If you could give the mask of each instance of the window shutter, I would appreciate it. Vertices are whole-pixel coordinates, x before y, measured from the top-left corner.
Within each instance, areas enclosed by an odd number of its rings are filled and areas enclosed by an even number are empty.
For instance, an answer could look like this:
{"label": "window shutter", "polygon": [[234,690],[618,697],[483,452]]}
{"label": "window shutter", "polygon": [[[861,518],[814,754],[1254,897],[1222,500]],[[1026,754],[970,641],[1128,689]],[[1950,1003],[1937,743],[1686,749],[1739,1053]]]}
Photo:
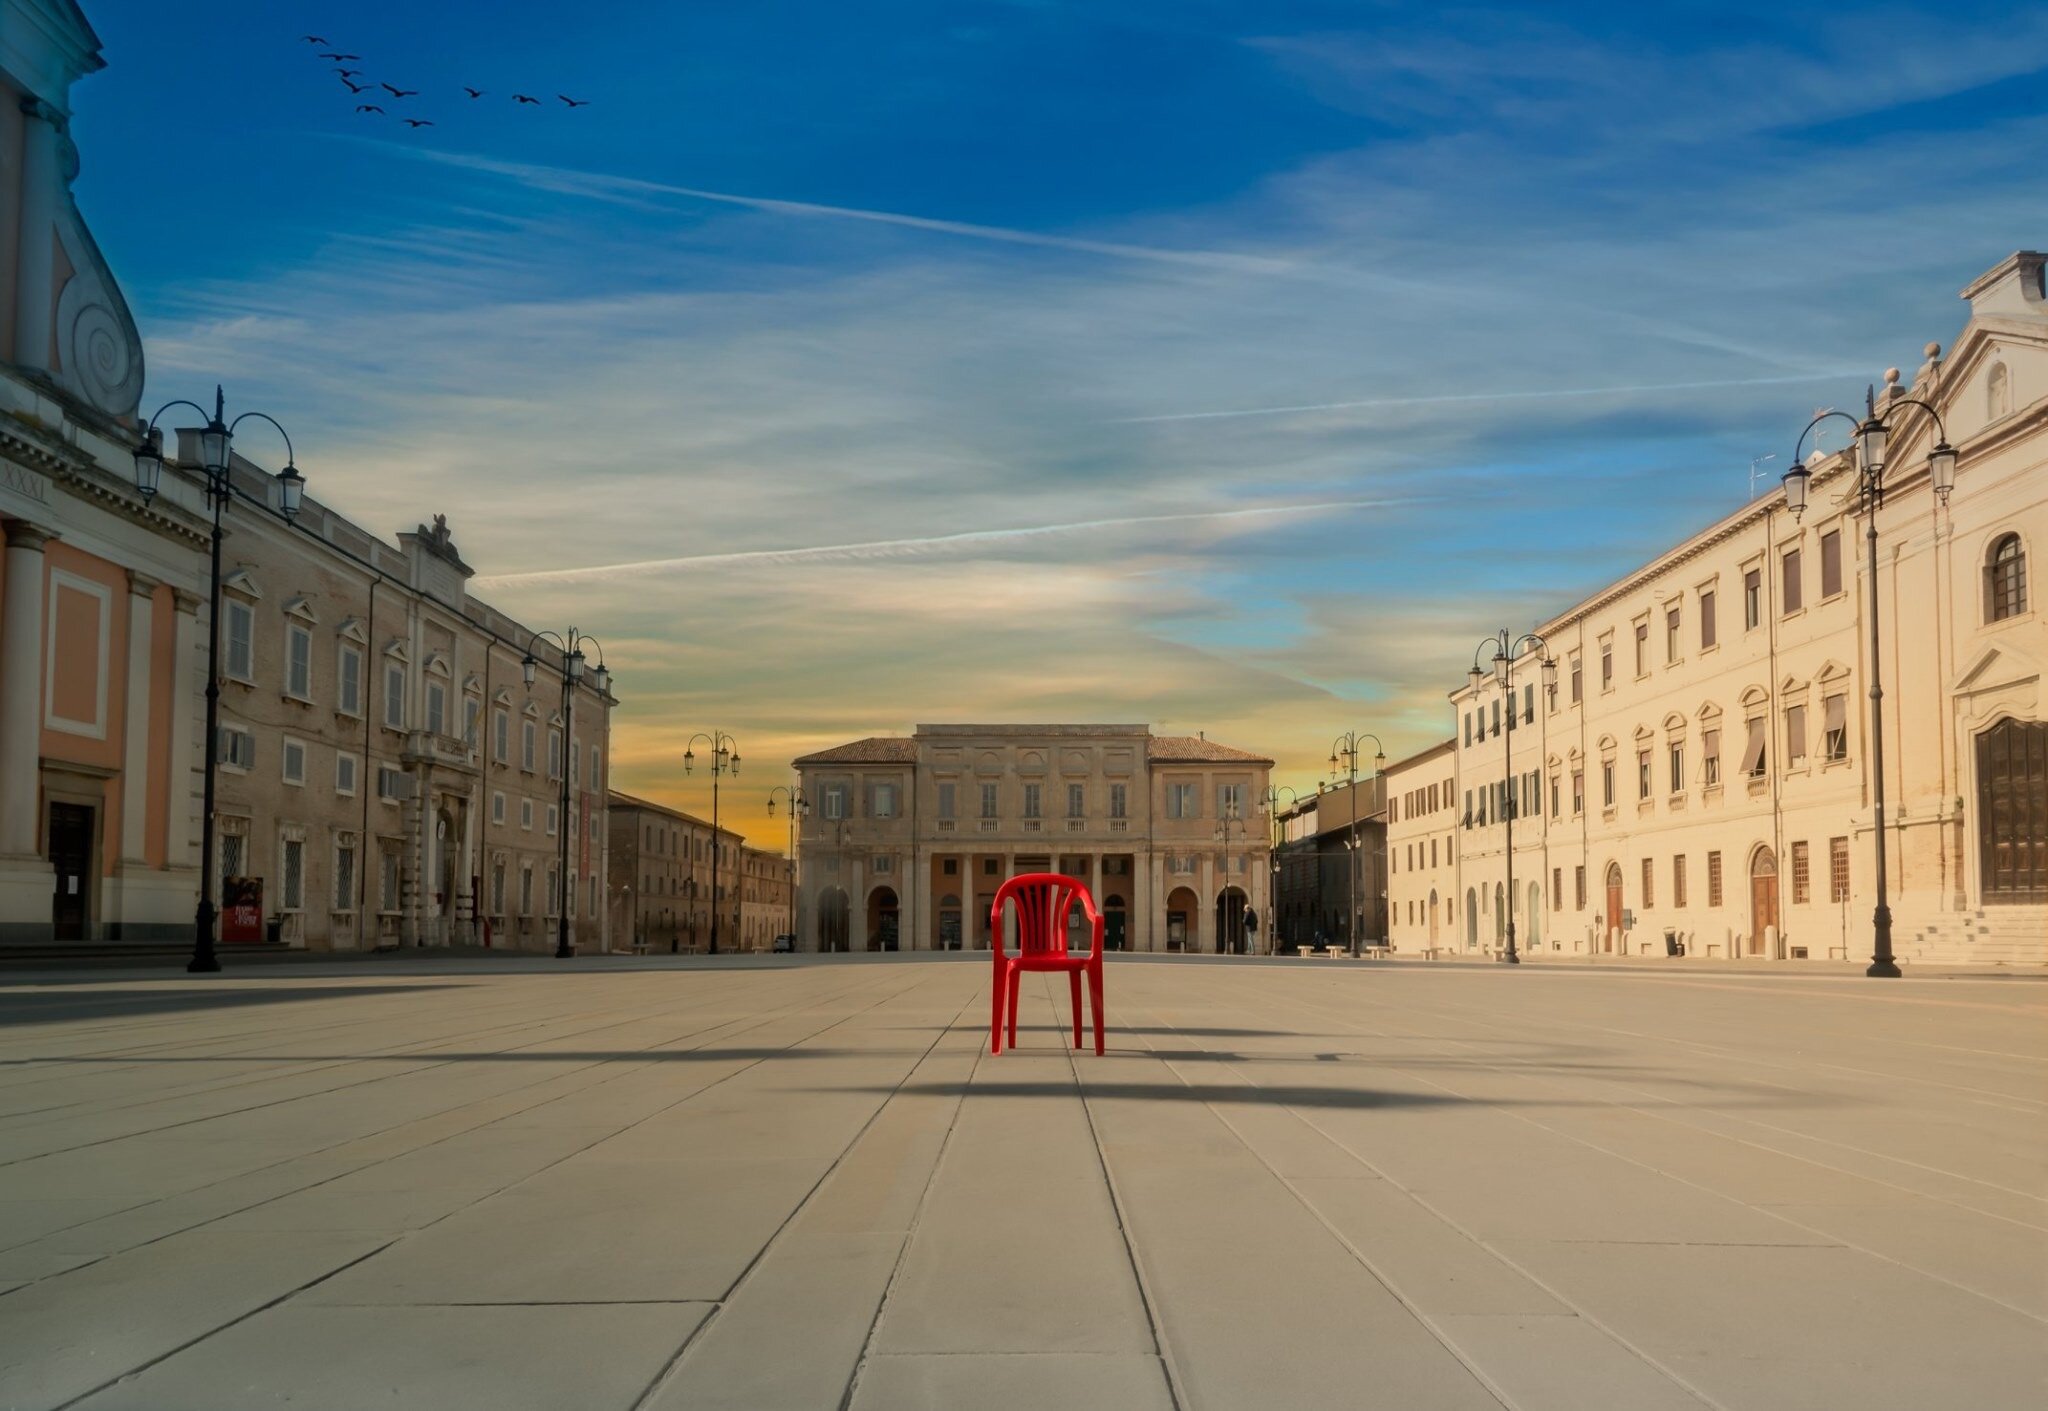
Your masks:
{"label": "window shutter", "polygon": [[1764,719],[1759,717],[1748,721],[1748,735],[1742,762],[1742,770],[1745,775],[1755,776],[1763,773],[1766,735]]}

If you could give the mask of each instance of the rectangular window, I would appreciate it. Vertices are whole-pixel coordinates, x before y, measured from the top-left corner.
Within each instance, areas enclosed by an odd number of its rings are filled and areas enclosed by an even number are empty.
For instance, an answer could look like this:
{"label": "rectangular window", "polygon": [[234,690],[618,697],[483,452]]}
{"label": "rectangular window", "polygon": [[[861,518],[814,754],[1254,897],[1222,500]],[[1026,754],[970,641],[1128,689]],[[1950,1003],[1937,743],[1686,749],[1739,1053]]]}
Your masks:
{"label": "rectangular window", "polygon": [[1654,906],[1654,858],[1646,857],[1641,860],[1641,873],[1642,905],[1646,910]]}
{"label": "rectangular window", "polygon": [[991,783],[981,784],[980,817],[984,819],[994,819],[998,817],[998,785]]}
{"label": "rectangular window", "polygon": [[1571,775],[1572,791],[1572,809],[1574,817],[1583,814],[1585,793],[1584,786],[1584,770],[1574,770]]}
{"label": "rectangular window", "polygon": [[547,778],[552,779],[560,779],[563,766],[563,739],[559,729],[551,728],[548,735],[547,762]]}
{"label": "rectangular window", "polygon": [[1492,735],[1499,736],[1502,727],[1501,720],[1501,702],[1496,698],[1492,703]]}
{"label": "rectangular window", "polygon": [[1192,783],[1175,783],[1167,786],[1167,816],[1172,819],[1191,819],[1199,816],[1198,809],[1197,786]]}
{"label": "rectangular window", "polygon": [[378,788],[380,800],[394,802],[411,796],[408,777],[402,770],[381,765],[378,769]]}
{"label": "rectangular window", "polygon": [[1834,596],[1842,591],[1842,571],[1841,536],[1838,530],[1830,530],[1821,535],[1820,545],[1821,592],[1823,599]]}
{"label": "rectangular window", "polygon": [[431,681],[427,684],[426,701],[426,729],[428,733],[438,736],[446,733],[446,687],[439,682]]}
{"label": "rectangular window", "polygon": [[1576,865],[1574,869],[1574,883],[1575,909],[1582,911],[1586,909],[1587,903],[1587,884],[1586,869],[1584,865]]}
{"label": "rectangular window", "polygon": [[1467,746],[1473,743],[1472,716],[1471,711],[1463,714],[1463,734],[1464,742]]}
{"label": "rectangular window", "polygon": [[1802,592],[1802,551],[1795,548],[1785,552],[1781,558],[1782,576],[1782,596],[1781,611],[1783,615],[1791,615],[1803,607]]}
{"label": "rectangular window", "polygon": [[335,791],[337,795],[352,796],[357,792],[358,760],[352,755],[338,753],[336,757],[335,784]]}
{"label": "rectangular window", "polygon": [[885,819],[897,817],[897,786],[892,783],[878,783],[873,787],[872,804],[872,816]]}
{"label": "rectangular window", "polygon": [[385,684],[384,715],[384,727],[394,730],[404,730],[405,724],[406,671],[402,664],[392,663],[387,665]]}
{"label": "rectangular window", "polygon": [[1036,783],[1027,783],[1024,787],[1024,799],[1023,816],[1027,819],[1037,819],[1041,817],[1041,786]]}
{"label": "rectangular window", "polygon": [[1719,908],[1723,901],[1722,878],[1722,854],[1718,851],[1710,851],[1707,856],[1708,896],[1708,906]]}
{"label": "rectangular window", "polygon": [[1761,621],[1761,573],[1759,569],[1748,569],[1744,575],[1744,624],[1746,630],[1758,628]]}
{"label": "rectangular window", "polygon": [[1676,663],[1680,656],[1680,608],[1675,604],[1667,608],[1665,620],[1666,628],[1666,664]]}
{"label": "rectangular window", "polygon": [[1638,753],[1638,767],[1639,799],[1647,799],[1651,793],[1652,783],[1651,752],[1647,749],[1640,749]]}
{"label": "rectangular window", "polygon": [[509,756],[509,712],[501,708],[493,711],[493,756],[498,763],[507,763]]}
{"label": "rectangular window", "polygon": [[345,644],[339,649],[337,707],[340,713],[351,716],[360,716],[362,712],[362,653],[357,647]]}
{"label": "rectangular window", "polygon": [[1550,804],[1550,813],[1553,818],[1561,817],[1561,781],[1558,775],[1552,774],[1549,780]]}
{"label": "rectangular window", "polygon": [[1127,815],[1127,786],[1121,783],[1110,785],[1110,818],[1115,819],[1125,819]]}
{"label": "rectangular window", "polygon": [[280,755],[282,780],[285,784],[302,786],[306,781],[307,748],[304,742],[287,738],[283,741]]}
{"label": "rectangular window", "polygon": [[1639,677],[1645,675],[1649,670],[1648,655],[1649,625],[1647,621],[1635,623],[1634,630],[1635,660],[1635,674]]}
{"label": "rectangular window", "polygon": [[525,718],[522,722],[522,750],[521,765],[523,772],[532,773],[535,768],[536,756],[537,726],[535,720]]}
{"label": "rectangular window", "polygon": [[332,909],[337,912],[352,912],[356,909],[355,892],[355,876],[356,850],[353,841],[342,841],[337,843],[335,854],[334,883]]}
{"label": "rectangular window", "polygon": [[1700,645],[1702,650],[1714,647],[1716,643],[1716,592],[1710,589],[1700,591],[1698,604]]}
{"label": "rectangular window", "polygon": [[1578,654],[1574,653],[1570,659],[1570,701],[1574,704],[1581,704],[1583,697],[1583,663]]}
{"label": "rectangular window", "polygon": [[1469,789],[1464,792],[1464,806],[1461,821],[1462,825],[1469,828],[1473,823],[1473,793]]}
{"label": "rectangular window", "polygon": [[253,610],[249,604],[233,600],[223,603],[224,671],[229,678],[246,683],[254,682],[253,648]]}
{"label": "rectangular window", "polygon": [[534,818],[534,805],[532,799],[523,799],[521,805],[521,828],[530,832],[533,826]]}
{"label": "rectangular window", "polygon": [[1615,765],[1612,759],[1602,761],[1603,808],[1614,808],[1616,799],[1615,780]]}
{"label": "rectangular window", "polygon": [[311,667],[312,636],[308,630],[296,624],[287,624],[287,649],[286,694],[302,701],[310,701],[312,690]]}
{"label": "rectangular window", "polygon": [[380,912],[390,914],[399,911],[400,895],[400,860],[398,852],[393,848],[388,847],[380,852]]}
{"label": "rectangular window", "polygon": [[1749,779],[1763,778],[1767,767],[1766,722],[1760,715],[1747,721],[1748,731],[1741,771]]}
{"label": "rectangular window", "polygon": [[246,771],[253,768],[255,760],[254,737],[251,732],[234,726],[222,726],[219,734],[218,751],[221,764]]}
{"label": "rectangular window", "polygon": [[530,866],[521,869],[520,900],[520,914],[525,915],[533,915],[534,897],[534,874]]}
{"label": "rectangular window", "polygon": [[1603,691],[1610,690],[1613,682],[1613,652],[1611,642],[1601,643],[1601,687]]}
{"label": "rectangular window", "polygon": [[557,832],[558,825],[559,805],[551,803],[547,806],[545,816],[545,835],[554,836]]}
{"label": "rectangular window", "polygon": [[1787,708],[1785,713],[1786,735],[1786,760],[1788,768],[1802,766],[1806,760],[1806,707],[1802,705],[1792,705]]}
{"label": "rectangular window", "polygon": [[1791,844],[1793,903],[1806,904],[1810,899],[1810,865],[1808,844],[1804,841],[1796,841]]}
{"label": "rectangular window", "polygon": [[1672,906],[1682,909],[1687,905],[1687,893],[1686,856],[1677,854],[1673,859],[1673,883]]}
{"label": "rectangular window", "polygon": [[500,857],[493,864],[490,910],[490,915],[502,917],[505,913],[506,887],[506,862]]}
{"label": "rectangular window", "polygon": [[1225,818],[1240,818],[1244,816],[1244,786],[1240,784],[1224,784],[1218,786],[1218,816]]}
{"label": "rectangular window", "polygon": [[1720,732],[1717,728],[1703,731],[1703,784],[1710,788],[1718,786],[1720,782]]}
{"label": "rectangular window", "polygon": [[296,838],[282,839],[280,860],[282,876],[281,909],[288,912],[303,911],[304,885],[304,841]]}
{"label": "rectangular window", "polygon": [[1085,815],[1085,786],[1071,782],[1068,786],[1068,797],[1067,816],[1071,819],[1082,819]]}
{"label": "rectangular window", "polygon": [[940,819],[950,820],[956,818],[956,801],[957,785],[951,782],[941,782],[938,786],[938,815]]}
{"label": "rectangular window", "polygon": [[1684,762],[1684,746],[1680,743],[1672,743],[1667,748],[1669,771],[1669,790],[1674,795],[1684,793],[1686,786],[1686,780]]}
{"label": "rectangular window", "polygon": [[1836,694],[1824,698],[1824,756],[1827,761],[1836,762],[1846,759],[1846,699],[1844,695]]}
{"label": "rectangular window", "polygon": [[1556,866],[1553,870],[1552,885],[1553,911],[1562,912],[1564,905],[1564,899],[1562,885],[1562,868]]}
{"label": "rectangular window", "polygon": [[1830,864],[1830,900],[1836,903],[1846,903],[1849,899],[1849,861],[1848,840],[1847,836],[1835,836],[1829,840]]}

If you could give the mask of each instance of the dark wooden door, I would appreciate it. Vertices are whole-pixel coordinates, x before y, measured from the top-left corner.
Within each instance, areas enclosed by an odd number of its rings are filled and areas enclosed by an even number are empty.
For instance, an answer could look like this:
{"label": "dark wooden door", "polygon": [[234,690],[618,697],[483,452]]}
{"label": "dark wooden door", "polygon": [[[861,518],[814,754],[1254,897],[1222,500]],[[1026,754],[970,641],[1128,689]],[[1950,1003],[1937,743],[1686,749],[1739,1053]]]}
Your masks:
{"label": "dark wooden door", "polygon": [[1752,930],[1749,942],[1749,954],[1762,955],[1768,930],[1780,926],[1778,880],[1774,856],[1766,851],[1759,854],[1752,867]]}
{"label": "dark wooden door", "polygon": [[48,854],[56,875],[52,918],[54,939],[85,941],[89,931],[92,863],[95,810],[91,805],[52,802],[48,810]]}
{"label": "dark wooden door", "polygon": [[1614,948],[1615,940],[1623,927],[1623,887],[1618,867],[1610,867],[1606,877],[1606,923],[1602,949],[1609,952]]}
{"label": "dark wooden door", "polygon": [[2048,722],[2025,723],[2005,718],[1977,737],[1978,819],[1982,897],[1989,904],[2032,903],[2048,900]]}

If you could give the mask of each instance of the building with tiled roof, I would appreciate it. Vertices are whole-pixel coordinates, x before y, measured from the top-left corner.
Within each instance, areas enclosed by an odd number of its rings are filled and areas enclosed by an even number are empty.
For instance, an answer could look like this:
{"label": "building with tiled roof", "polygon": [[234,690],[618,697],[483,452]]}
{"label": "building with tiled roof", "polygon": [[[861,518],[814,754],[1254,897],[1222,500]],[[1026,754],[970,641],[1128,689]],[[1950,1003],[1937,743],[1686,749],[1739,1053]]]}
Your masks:
{"label": "building with tiled roof", "polygon": [[1270,852],[1266,800],[1271,757],[1196,736],[1154,735],[1146,724],[1021,724],[919,724],[910,736],[872,736],[804,755],[793,762],[810,806],[799,840],[799,947],[809,950],[987,948],[991,903],[1003,878],[1033,871],[1058,871],[1087,881],[1106,918],[1106,945],[1134,950],[1255,951],[1269,948],[1266,923]]}

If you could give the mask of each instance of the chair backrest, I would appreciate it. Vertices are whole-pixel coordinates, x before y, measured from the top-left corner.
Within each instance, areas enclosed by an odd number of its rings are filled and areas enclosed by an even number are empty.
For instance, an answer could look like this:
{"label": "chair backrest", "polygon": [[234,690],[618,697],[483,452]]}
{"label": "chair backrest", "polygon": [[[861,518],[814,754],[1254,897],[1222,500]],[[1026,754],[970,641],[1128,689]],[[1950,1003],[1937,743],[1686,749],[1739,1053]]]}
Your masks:
{"label": "chair backrest", "polygon": [[1019,919],[1018,936],[1021,955],[1063,953],[1067,950],[1066,925],[1070,910],[1078,904],[1092,925],[1091,954],[1101,949],[1104,928],[1102,918],[1086,885],[1077,879],[1057,873],[1033,873],[1014,876],[1000,886],[992,904],[991,933],[994,947],[1000,951],[1004,945],[1004,911],[1006,903],[1015,903]]}

